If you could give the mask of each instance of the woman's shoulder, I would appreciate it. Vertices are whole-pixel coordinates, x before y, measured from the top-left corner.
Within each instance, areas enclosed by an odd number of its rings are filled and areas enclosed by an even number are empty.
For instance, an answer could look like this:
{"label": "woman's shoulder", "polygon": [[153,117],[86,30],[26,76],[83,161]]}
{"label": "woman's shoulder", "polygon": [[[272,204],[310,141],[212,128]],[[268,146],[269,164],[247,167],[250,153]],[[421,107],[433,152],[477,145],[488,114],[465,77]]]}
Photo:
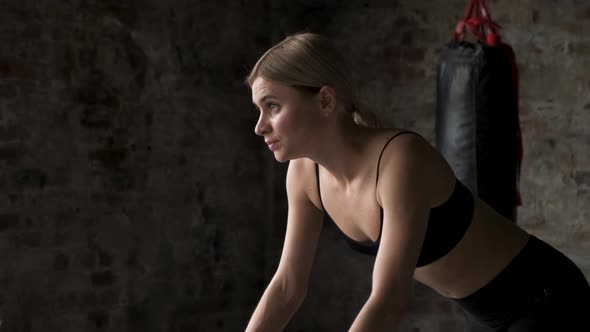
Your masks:
{"label": "woman's shoulder", "polygon": [[376,128],[375,131],[376,136],[392,137],[397,135],[408,134],[419,137],[423,138],[422,134],[414,130],[406,128],[392,127],[385,127],[383,128]]}
{"label": "woman's shoulder", "polygon": [[315,167],[315,162],[312,160],[308,158],[296,158],[298,159],[293,159],[289,161],[289,165],[288,168],[293,171],[299,173],[299,175],[303,175],[309,173],[309,171],[314,169]]}
{"label": "woman's shoulder", "polygon": [[307,188],[312,184],[315,183],[315,179],[316,163],[312,160],[308,158],[298,158],[298,159],[289,160],[289,164],[287,172],[287,182],[290,178],[295,182],[302,185]]}
{"label": "woman's shoulder", "polygon": [[400,179],[417,185],[421,183],[424,190],[424,194],[430,197],[431,201],[438,202],[443,198],[448,196],[448,192],[453,188],[455,180],[454,172],[439,151],[428,140],[418,133],[410,130],[396,128],[382,134],[381,143],[382,146],[379,158],[378,167],[379,177],[388,175],[396,177],[393,179],[389,179],[389,183],[400,183]]}
{"label": "woman's shoulder", "polygon": [[[422,155],[416,155],[417,148],[421,147],[425,148],[432,147],[430,143],[419,133],[410,129],[400,128],[380,128],[374,132],[374,141],[375,149],[380,151],[380,153],[387,153],[387,150],[398,150],[397,152],[391,153],[391,157],[409,157],[402,154],[400,155],[400,149],[406,152],[410,153],[414,152],[413,155],[419,157]],[[408,148],[410,149],[403,149]]]}
{"label": "woman's shoulder", "polygon": [[316,164],[313,160],[306,158],[298,158],[290,161],[287,173],[286,186],[287,184],[287,192],[293,195],[304,194],[319,210],[323,209],[317,188]]}
{"label": "woman's shoulder", "polygon": [[375,149],[378,150],[383,162],[395,164],[406,161],[412,163],[417,163],[421,164],[426,163],[427,169],[433,166],[447,168],[446,162],[440,153],[430,141],[420,133],[411,129],[399,128],[384,128],[376,133],[375,145]]}

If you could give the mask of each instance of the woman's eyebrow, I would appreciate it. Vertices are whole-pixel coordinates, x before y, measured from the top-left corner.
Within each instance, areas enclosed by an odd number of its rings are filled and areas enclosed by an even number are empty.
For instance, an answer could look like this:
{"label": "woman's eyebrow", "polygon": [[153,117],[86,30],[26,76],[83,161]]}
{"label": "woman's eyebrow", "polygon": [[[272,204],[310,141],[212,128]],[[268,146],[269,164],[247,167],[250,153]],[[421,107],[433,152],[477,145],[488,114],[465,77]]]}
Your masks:
{"label": "woman's eyebrow", "polygon": [[[264,102],[266,99],[270,98],[274,98],[279,99],[276,96],[272,95],[267,95],[263,97],[259,100],[259,102],[260,104]],[[257,104],[253,102],[254,106],[255,105]]]}

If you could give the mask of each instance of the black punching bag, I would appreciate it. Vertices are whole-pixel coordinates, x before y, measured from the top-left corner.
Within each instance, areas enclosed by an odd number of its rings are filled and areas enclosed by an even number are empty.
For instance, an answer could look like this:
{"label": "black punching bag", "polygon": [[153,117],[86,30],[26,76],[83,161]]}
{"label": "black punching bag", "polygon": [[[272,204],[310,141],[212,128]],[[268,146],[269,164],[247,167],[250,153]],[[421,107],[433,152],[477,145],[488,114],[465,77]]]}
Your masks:
{"label": "black punching bag", "polygon": [[[458,179],[466,185],[472,192],[505,217],[516,222],[516,206],[520,204],[518,182],[522,152],[522,145],[518,112],[518,77],[515,59],[511,47],[501,42],[496,32],[498,25],[492,21],[483,0],[471,0],[463,19],[458,25],[451,42],[445,45],[441,51],[437,71],[436,146],[452,167]],[[468,42],[464,40],[465,29],[472,33],[478,41]]]}

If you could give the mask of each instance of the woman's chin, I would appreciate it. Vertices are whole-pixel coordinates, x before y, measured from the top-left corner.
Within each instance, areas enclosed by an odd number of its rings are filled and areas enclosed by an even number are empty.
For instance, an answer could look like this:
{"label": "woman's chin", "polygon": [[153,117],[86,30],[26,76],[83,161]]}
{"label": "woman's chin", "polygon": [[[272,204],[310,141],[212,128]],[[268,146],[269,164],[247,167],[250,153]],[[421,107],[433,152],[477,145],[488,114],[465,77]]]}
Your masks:
{"label": "woman's chin", "polygon": [[284,152],[279,150],[273,152],[276,161],[283,163],[293,159],[292,156],[287,155],[289,154],[282,153]]}
{"label": "woman's chin", "polygon": [[286,162],[290,160],[290,158],[287,158],[285,157],[281,154],[275,154],[275,160],[281,163],[282,163]]}

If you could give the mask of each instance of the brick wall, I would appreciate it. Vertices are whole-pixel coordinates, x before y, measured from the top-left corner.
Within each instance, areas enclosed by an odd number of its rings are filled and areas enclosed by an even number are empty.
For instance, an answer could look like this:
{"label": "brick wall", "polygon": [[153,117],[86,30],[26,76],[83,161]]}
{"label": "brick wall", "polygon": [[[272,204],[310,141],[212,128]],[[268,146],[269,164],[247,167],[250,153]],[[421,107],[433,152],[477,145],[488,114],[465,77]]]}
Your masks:
{"label": "brick wall", "polygon": [[[0,220],[0,331],[78,331],[156,331],[239,330],[247,319],[246,308],[262,286],[266,232],[263,227],[270,220],[264,203],[269,196],[265,173],[268,157],[253,134],[249,95],[241,80],[248,65],[256,61],[257,51],[269,44],[270,38],[262,25],[249,25],[263,6],[250,1],[248,8],[239,3],[135,1],[6,1],[2,1],[0,13]],[[248,39],[248,43],[236,49],[235,42]]]}
{"label": "brick wall", "polygon": [[[252,133],[256,115],[251,111],[249,90],[240,82],[262,52],[287,34],[306,29],[335,37],[352,64],[360,95],[390,125],[415,130],[434,140],[434,80],[437,51],[448,38],[467,1],[293,1],[144,1],[78,0],[64,2],[21,0],[3,0],[0,12],[0,269],[0,332],[59,331],[234,331],[243,329],[279,259],[285,224],[284,165],[275,163],[260,139]],[[497,1],[488,1],[495,19],[503,26],[502,35],[515,48],[521,71],[521,115],[525,147],[522,186],[524,204],[519,210],[519,224],[569,254],[590,276],[590,237],[589,214],[590,180],[589,137],[590,112],[589,38],[581,32],[590,30],[590,6],[580,1]],[[325,226],[312,277],[310,295],[287,329],[291,331],[331,331],[347,329],[369,292],[372,262],[348,249],[330,225]],[[408,319],[401,331],[461,331],[459,309],[423,286],[416,285]]]}

